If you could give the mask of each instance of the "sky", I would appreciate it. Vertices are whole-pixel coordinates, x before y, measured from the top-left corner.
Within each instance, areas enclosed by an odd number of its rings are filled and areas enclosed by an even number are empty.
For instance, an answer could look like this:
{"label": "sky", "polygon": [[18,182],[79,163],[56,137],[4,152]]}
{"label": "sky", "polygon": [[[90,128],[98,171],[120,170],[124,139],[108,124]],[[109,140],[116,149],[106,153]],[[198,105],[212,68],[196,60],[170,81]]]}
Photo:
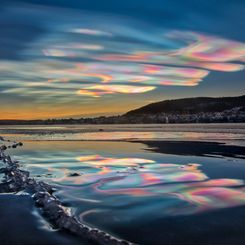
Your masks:
{"label": "sky", "polygon": [[102,115],[117,115],[150,103],[167,99],[204,96],[218,97],[223,96],[236,96],[245,94],[245,20],[245,0],[150,0],[15,0],[0,0],[0,119],[36,119],[97,116]]}

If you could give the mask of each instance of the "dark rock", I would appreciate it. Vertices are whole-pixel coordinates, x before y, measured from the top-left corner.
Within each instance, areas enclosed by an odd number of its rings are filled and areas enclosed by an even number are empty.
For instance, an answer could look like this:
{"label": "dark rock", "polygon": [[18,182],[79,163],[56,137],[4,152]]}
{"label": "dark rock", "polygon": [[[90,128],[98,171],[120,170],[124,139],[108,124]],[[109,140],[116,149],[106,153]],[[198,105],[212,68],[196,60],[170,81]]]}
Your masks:
{"label": "dark rock", "polygon": [[8,148],[4,145],[2,145],[1,147],[0,145],[0,150],[4,151]]}
{"label": "dark rock", "polygon": [[67,175],[70,177],[74,177],[81,176],[81,174],[77,173],[71,173]]}

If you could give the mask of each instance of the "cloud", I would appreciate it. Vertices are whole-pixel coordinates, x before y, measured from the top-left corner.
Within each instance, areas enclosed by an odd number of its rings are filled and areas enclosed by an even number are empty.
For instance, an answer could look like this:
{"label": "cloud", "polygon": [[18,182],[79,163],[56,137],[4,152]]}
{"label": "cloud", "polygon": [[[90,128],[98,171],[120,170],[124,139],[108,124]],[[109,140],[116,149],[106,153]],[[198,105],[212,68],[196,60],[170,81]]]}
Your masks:
{"label": "cloud", "polygon": [[75,29],[71,29],[70,32],[81,34],[88,35],[103,36],[112,36],[112,34],[111,33],[99,30],[92,29],[76,28]]}
{"label": "cloud", "polygon": [[78,92],[79,95],[86,95],[95,97],[99,97],[103,95],[110,94],[120,93],[125,94],[130,94],[143,93],[154,90],[156,88],[153,86],[141,86],[123,85],[94,85],[85,87],[82,89],[81,88]]}
{"label": "cloud", "polygon": [[197,33],[191,32],[175,32],[170,33],[169,37],[172,38],[183,39],[181,40],[191,41],[191,43],[187,46],[178,50],[174,55],[178,56],[182,56],[187,59],[191,59],[195,61],[208,62],[219,62],[236,61],[240,61],[245,55],[245,45],[241,43],[224,39]]}
{"label": "cloud", "polygon": [[208,77],[212,71],[233,72],[244,69],[245,44],[242,43],[206,34],[188,31],[173,31],[154,27],[146,29],[145,24],[117,16],[67,10],[51,7],[27,5],[20,7],[19,5],[5,8],[0,20],[2,27],[0,41],[3,45],[0,48],[0,90],[10,95],[29,96],[38,101],[47,99],[60,101],[64,100],[68,101],[84,97],[105,97],[109,95],[143,93],[158,89],[164,86],[197,86]]}

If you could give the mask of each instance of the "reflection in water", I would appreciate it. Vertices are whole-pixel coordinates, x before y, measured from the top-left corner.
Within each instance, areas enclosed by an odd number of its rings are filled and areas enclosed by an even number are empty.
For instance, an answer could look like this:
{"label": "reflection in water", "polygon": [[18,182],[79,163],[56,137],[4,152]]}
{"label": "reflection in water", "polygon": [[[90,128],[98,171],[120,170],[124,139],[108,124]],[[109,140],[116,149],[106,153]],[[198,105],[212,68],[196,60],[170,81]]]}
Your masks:
{"label": "reflection in water", "polygon": [[119,166],[117,165],[128,166],[135,166],[140,163],[154,163],[154,161],[146,159],[134,158],[106,158],[99,155],[92,155],[88,156],[83,156],[78,158],[78,160],[86,164],[90,164],[98,166],[105,166],[109,165],[113,166],[114,165]]}
{"label": "reflection in water", "polygon": [[[179,234],[180,228],[176,225],[178,220],[188,219],[188,223],[200,216],[205,217],[211,216],[210,221],[218,213],[228,211],[223,218],[216,223],[220,226],[224,223],[228,225],[227,221],[233,214],[231,207],[237,207],[245,205],[244,164],[243,160],[238,158],[219,158],[203,157],[202,153],[195,155],[194,147],[202,149],[200,145],[193,142],[193,156],[178,155],[178,152],[182,153],[183,149],[190,146],[185,142],[174,144],[166,142],[161,146],[162,153],[144,150],[147,146],[141,143],[98,141],[79,141],[62,142],[48,141],[44,142],[25,142],[22,150],[15,149],[16,158],[37,178],[53,184],[58,188],[56,195],[67,205],[72,208],[72,212],[84,222],[140,244],[145,244],[135,234],[140,227],[145,232],[161,234],[162,230],[166,231],[164,237],[169,233]],[[203,225],[204,229],[212,230],[207,222],[197,221],[191,228]],[[205,147],[211,147],[212,153],[217,151],[214,145],[206,142]],[[159,244],[152,242],[155,235],[151,235],[147,244]],[[170,147],[175,149],[174,153],[168,153]],[[148,144],[151,149],[157,149],[155,145]],[[130,237],[127,237],[126,229],[129,229]]]}
{"label": "reflection in water", "polygon": [[[201,165],[194,163],[183,165],[167,163],[158,163],[153,160],[137,158],[118,158],[106,157],[99,155],[85,155],[76,158],[78,164],[82,164],[83,171],[73,177],[72,170],[66,168],[59,169],[61,177],[54,178],[53,181],[62,185],[75,186],[89,186],[90,196],[94,197],[111,195],[115,196],[115,200],[120,196],[128,196],[130,201],[133,198],[142,198],[153,197],[174,199],[174,201],[167,211],[166,215],[174,215],[189,214],[217,209],[237,206],[245,204],[244,181],[237,179],[209,179],[207,175],[200,170]],[[179,204],[184,201],[189,206]],[[49,169],[51,172],[56,170]]]}
{"label": "reflection in water", "polygon": [[[219,187],[212,186],[214,187],[196,187],[192,188],[190,187],[185,190],[181,193],[176,194],[179,198],[191,203],[195,205],[195,212],[200,212],[209,210],[213,209],[222,208],[233,207],[245,204],[245,195],[244,188],[240,188],[236,189]],[[183,211],[184,210],[176,210],[176,213],[183,213]],[[187,213],[192,213],[189,209]],[[224,180],[224,186],[225,184],[225,180]],[[185,209],[184,213],[186,213]]]}

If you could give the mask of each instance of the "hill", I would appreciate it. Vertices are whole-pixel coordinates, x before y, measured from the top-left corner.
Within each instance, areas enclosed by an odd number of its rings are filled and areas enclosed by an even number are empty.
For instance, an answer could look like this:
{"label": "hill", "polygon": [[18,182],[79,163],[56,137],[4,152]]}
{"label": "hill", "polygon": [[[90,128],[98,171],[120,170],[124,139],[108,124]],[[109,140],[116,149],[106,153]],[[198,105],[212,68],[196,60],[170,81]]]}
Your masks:
{"label": "hill", "polygon": [[171,100],[166,100],[154,103],[152,103],[134,110],[128,112],[123,116],[134,116],[146,114],[152,114],[152,115],[161,113],[172,114],[178,114],[182,115],[185,114],[208,113],[221,112],[226,110],[230,110],[234,108],[241,107],[242,110],[245,110],[245,95],[237,97],[225,97],[217,98],[207,97],[187,98]]}
{"label": "hill", "polygon": [[46,125],[69,124],[130,124],[153,123],[240,123],[245,122],[245,95],[237,97],[230,97],[214,98],[208,97],[188,98],[162,101],[150,104],[137,109],[130,111],[123,115],[113,116],[103,116],[92,118],[72,118],[37,120],[0,120],[0,125]]}

